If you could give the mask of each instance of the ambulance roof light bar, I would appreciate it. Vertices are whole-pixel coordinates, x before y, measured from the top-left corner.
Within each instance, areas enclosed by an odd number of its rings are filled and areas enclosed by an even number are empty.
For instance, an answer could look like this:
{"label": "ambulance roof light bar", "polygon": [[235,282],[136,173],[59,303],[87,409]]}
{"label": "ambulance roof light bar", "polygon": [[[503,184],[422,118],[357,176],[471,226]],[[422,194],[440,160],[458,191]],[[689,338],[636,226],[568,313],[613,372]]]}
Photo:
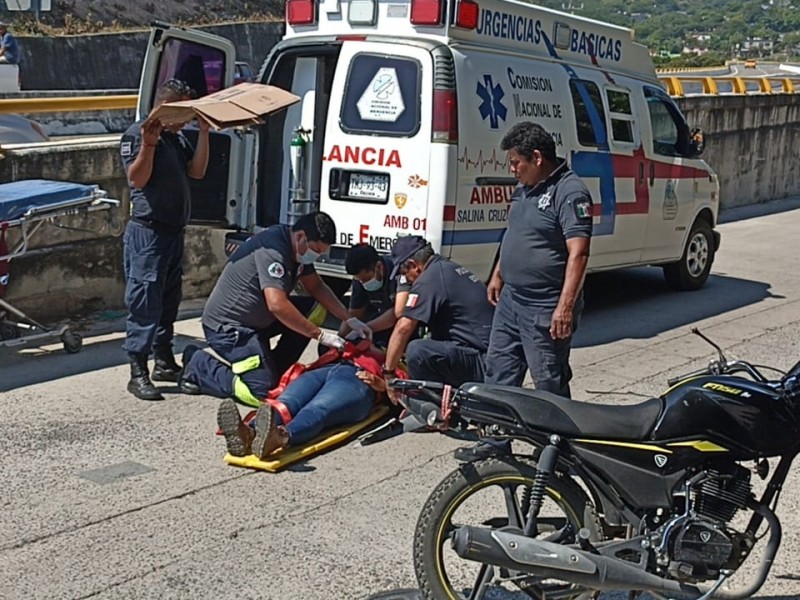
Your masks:
{"label": "ambulance roof light bar", "polygon": [[317,23],[318,13],[318,4],[316,0],[286,0],[285,9],[286,23],[293,26],[300,25],[312,25]]}

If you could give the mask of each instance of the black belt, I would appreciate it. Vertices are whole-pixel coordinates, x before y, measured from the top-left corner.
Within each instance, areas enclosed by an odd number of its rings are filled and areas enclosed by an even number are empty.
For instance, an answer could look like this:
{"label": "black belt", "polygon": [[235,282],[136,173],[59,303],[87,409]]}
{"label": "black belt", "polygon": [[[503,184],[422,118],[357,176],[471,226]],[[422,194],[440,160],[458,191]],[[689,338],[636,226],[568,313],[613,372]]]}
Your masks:
{"label": "black belt", "polygon": [[145,219],[137,217],[130,217],[131,221],[150,229],[158,233],[175,234],[183,233],[185,227],[182,225],[179,226],[175,225],[170,225],[149,219]]}

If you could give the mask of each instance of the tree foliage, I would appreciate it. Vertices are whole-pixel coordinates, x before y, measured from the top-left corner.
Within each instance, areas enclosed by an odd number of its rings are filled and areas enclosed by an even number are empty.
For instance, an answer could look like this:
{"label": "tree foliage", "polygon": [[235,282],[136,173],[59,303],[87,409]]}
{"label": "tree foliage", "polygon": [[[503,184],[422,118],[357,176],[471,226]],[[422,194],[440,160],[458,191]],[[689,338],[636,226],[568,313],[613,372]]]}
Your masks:
{"label": "tree foliage", "polygon": [[[675,53],[687,48],[705,48],[719,56],[726,58],[751,54],[769,54],[763,50],[745,50],[741,43],[750,38],[761,38],[773,42],[775,53],[795,55],[800,39],[800,0],[713,0],[534,0],[536,4],[559,10],[567,10],[584,17],[611,22],[634,29],[637,40],[654,50]],[[711,37],[707,40],[697,38],[706,35]]]}

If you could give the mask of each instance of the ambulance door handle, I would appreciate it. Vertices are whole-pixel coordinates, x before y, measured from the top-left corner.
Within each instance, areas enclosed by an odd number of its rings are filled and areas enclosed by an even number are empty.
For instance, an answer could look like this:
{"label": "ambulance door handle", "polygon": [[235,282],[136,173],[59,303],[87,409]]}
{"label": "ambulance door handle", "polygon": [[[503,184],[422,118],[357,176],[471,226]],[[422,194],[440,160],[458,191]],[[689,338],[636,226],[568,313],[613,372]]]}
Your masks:
{"label": "ambulance door handle", "polygon": [[645,167],[644,162],[640,162],[639,164],[638,185],[642,185],[644,182],[645,177],[644,173],[645,171]]}
{"label": "ambulance door handle", "polygon": [[650,164],[650,173],[649,180],[650,186],[654,186],[655,174],[655,165],[652,161]]}

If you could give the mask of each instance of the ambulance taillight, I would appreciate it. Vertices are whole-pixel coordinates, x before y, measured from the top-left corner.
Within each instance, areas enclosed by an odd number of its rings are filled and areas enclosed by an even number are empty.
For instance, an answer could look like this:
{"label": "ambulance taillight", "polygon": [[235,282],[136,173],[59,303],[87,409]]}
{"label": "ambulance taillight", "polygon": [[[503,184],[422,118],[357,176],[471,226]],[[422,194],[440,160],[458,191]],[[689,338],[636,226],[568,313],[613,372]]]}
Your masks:
{"label": "ambulance taillight", "polygon": [[411,0],[411,7],[410,22],[415,25],[437,26],[442,25],[444,18],[444,8],[447,0]]}
{"label": "ambulance taillight", "polygon": [[432,142],[453,143],[458,142],[458,116],[457,95],[455,89],[439,89],[433,91]]}
{"label": "ambulance taillight", "polygon": [[317,6],[318,4],[316,0],[286,0],[285,9],[286,22],[290,25],[311,25],[317,23]]}
{"label": "ambulance taillight", "polygon": [[457,4],[454,25],[461,28],[470,30],[477,29],[478,25],[480,8],[476,1],[470,0],[459,0]]}

